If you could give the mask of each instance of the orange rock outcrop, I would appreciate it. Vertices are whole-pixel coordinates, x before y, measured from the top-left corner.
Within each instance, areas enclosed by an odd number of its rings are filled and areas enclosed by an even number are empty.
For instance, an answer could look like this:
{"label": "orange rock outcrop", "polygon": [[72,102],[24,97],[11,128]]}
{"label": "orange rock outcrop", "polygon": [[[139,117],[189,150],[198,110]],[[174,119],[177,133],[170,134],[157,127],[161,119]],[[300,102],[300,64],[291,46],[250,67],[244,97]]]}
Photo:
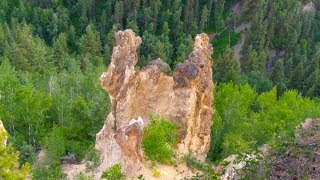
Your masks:
{"label": "orange rock outcrop", "polygon": [[186,60],[178,65],[174,71],[172,76],[170,76],[171,69],[163,60],[159,59],[152,61],[145,67],[138,71],[135,71],[135,66],[138,61],[137,49],[142,42],[140,37],[136,36],[132,30],[125,30],[116,33],[116,45],[113,50],[110,64],[107,71],[101,75],[100,80],[103,87],[110,95],[112,110],[108,116],[102,129],[96,136],[96,147],[101,153],[103,160],[102,168],[106,168],[116,163],[122,163],[123,167],[126,171],[131,171],[137,168],[139,164],[143,161],[143,152],[141,147],[142,131],[149,124],[148,114],[154,114],[173,121],[179,125],[179,142],[176,151],[178,155],[186,155],[190,154],[200,161],[204,161],[210,146],[210,128],[212,124],[211,117],[213,114],[212,104],[213,100],[212,62],[211,56],[213,49],[206,34],[200,34],[195,37],[193,50]]}

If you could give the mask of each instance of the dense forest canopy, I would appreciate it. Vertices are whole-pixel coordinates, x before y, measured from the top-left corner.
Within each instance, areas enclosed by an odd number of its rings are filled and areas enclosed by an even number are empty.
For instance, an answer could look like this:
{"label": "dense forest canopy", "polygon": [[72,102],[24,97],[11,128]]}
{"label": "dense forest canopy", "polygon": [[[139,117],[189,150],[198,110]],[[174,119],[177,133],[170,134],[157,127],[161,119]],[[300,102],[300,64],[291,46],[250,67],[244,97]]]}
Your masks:
{"label": "dense forest canopy", "polygon": [[[169,64],[172,69],[185,59],[191,50],[194,36],[198,33],[205,32],[211,37],[214,50],[214,81],[218,86],[215,93],[217,114],[213,118],[217,123],[213,127],[213,136],[219,137],[214,139],[209,160],[217,160],[230,154],[250,150],[271,140],[255,132],[258,139],[251,139],[247,133],[254,123],[257,128],[266,126],[264,130],[269,133],[283,132],[292,127],[306,117],[318,115],[320,88],[320,0],[242,0],[238,1],[230,0],[0,0],[0,116],[9,134],[9,141],[20,154],[20,163],[35,162],[37,151],[41,148],[48,152],[43,165],[35,165],[33,169],[34,177],[62,177],[59,158],[66,154],[75,154],[79,161],[90,154],[96,134],[102,126],[104,119],[110,110],[108,96],[100,86],[98,78],[109,63],[112,49],[115,44],[114,33],[119,30],[130,28],[142,37],[143,42],[139,50],[139,67],[143,67],[150,61],[159,57]],[[286,118],[274,108],[287,108],[290,112],[298,110],[286,106],[290,102],[300,103],[306,110],[306,114],[292,114],[295,118]],[[240,93],[238,99],[234,100],[240,104],[227,104],[235,102],[224,102],[219,96],[224,97],[228,94]],[[244,108],[233,113],[243,118],[237,120],[234,115],[226,114],[225,110],[234,106]],[[239,123],[248,131],[239,132],[235,130]],[[270,97],[277,104],[273,108],[266,99]],[[271,116],[277,117],[271,119],[270,127],[265,125]],[[241,143],[237,148],[233,145],[236,140]],[[276,122],[282,118],[284,125],[280,125]],[[230,81],[234,84],[223,84]],[[285,123],[297,119],[287,124]]]}

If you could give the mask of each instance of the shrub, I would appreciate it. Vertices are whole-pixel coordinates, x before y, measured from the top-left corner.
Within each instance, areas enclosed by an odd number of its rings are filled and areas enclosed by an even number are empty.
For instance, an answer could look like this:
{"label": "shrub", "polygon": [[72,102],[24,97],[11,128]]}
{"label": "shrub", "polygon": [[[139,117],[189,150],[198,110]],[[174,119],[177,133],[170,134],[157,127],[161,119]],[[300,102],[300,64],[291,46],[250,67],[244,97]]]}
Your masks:
{"label": "shrub", "polygon": [[121,171],[121,164],[116,164],[114,165],[105,171],[103,173],[101,177],[101,178],[109,180],[119,180],[124,177],[124,175]]}
{"label": "shrub", "polygon": [[178,125],[168,120],[162,119],[158,116],[152,116],[150,117],[151,121],[150,125],[146,128],[144,129],[144,133],[142,141],[142,146],[144,150],[145,155],[152,161],[158,161],[165,164],[171,164],[173,163],[172,156],[173,152],[172,149],[176,146],[178,139]]}

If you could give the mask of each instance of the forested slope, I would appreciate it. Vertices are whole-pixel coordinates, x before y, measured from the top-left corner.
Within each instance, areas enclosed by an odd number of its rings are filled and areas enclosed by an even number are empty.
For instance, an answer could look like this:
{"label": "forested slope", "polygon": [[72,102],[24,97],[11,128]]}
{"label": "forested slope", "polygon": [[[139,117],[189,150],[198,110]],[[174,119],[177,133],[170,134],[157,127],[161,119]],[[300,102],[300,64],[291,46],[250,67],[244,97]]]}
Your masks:
{"label": "forested slope", "polygon": [[[244,89],[252,92],[250,99],[247,94],[241,99],[233,100],[241,103],[237,105],[249,109],[238,112],[246,129],[264,126],[268,119],[273,116],[264,111],[281,114],[272,120],[272,127],[266,127],[266,132],[285,132],[306,117],[318,115],[318,97],[320,93],[320,43],[320,1],[298,0],[244,0],[238,1],[226,0],[71,0],[0,0],[0,116],[9,134],[9,141],[20,153],[20,163],[35,162],[37,150],[44,149],[48,153],[43,163],[49,166],[38,165],[34,171],[35,177],[47,176],[54,177],[61,175],[59,157],[68,154],[75,154],[79,162],[87,155],[95,154],[89,151],[93,146],[96,133],[101,129],[104,119],[110,110],[108,96],[99,84],[98,79],[109,63],[112,49],[115,44],[114,33],[119,30],[130,28],[142,37],[143,43],[139,50],[139,69],[154,59],[160,57],[173,68],[185,59],[191,50],[194,36],[203,31],[210,35],[214,49],[214,81],[218,86],[215,96],[222,96],[224,91],[228,91],[233,88],[235,92]],[[234,131],[239,123],[234,117],[224,113],[225,104],[218,99],[216,103],[217,115],[213,117],[217,126],[213,126],[213,136],[219,136],[213,141],[212,154],[208,156],[210,160],[216,160],[230,154],[251,150],[271,139],[262,136],[256,141],[251,139],[245,131],[241,132]],[[274,97],[274,92],[280,98],[276,108],[280,109],[296,100],[305,106],[306,114],[298,115],[292,113],[289,119],[260,100],[266,95]],[[243,40],[240,60],[234,54],[234,47]],[[238,147],[231,146],[236,132],[241,134]],[[241,31],[236,30],[245,23],[251,26]],[[230,81],[239,85],[221,84]],[[282,126],[276,123],[283,117]],[[299,95],[308,96],[313,100],[304,98]],[[252,89],[248,88],[245,84],[249,84]],[[294,123],[286,123],[295,119]],[[285,92],[291,89],[299,90]],[[258,95],[269,90],[266,94]],[[296,108],[289,111],[298,111]]]}

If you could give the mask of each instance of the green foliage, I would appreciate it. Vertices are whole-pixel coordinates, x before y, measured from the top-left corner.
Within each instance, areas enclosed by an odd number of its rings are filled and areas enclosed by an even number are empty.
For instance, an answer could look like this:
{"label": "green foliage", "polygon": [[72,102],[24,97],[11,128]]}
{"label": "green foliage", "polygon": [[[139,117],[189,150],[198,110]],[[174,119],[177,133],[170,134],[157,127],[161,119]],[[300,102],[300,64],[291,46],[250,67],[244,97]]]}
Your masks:
{"label": "green foliage", "polygon": [[54,126],[49,134],[44,138],[44,142],[43,146],[44,150],[44,157],[41,158],[37,164],[33,167],[32,172],[33,178],[36,179],[62,179],[66,176],[63,174],[62,169],[60,163],[60,158],[65,152],[66,148],[66,140],[64,134],[63,128],[59,126]]}
{"label": "green foliage", "polygon": [[66,175],[62,172],[62,168],[61,166],[57,164],[58,165],[50,166],[49,167],[46,165],[41,163],[39,164],[34,165],[32,171],[32,175],[33,179],[44,179],[48,180],[65,179],[66,177]]}
{"label": "green foliage", "polygon": [[212,44],[214,48],[214,51],[213,58],[217,59],[220,55],[221,57],[224,51],[225,53],[225,51],[227,47],[232,47],[236,45],[239,42],[240,38],[240,34],[238,34],[233,31],[229,32],[225,30],[225,31],[222,32],[216,35],[213,39]]}
{"label": "green foliage", "polygon": [[150,120],[151,120],[150,124],[146,129],[145,127],[142,142],[142,146],[144,150],[145,155],[152,161],[158,161],[165,164],[172,164],[173,162],[172,155],[173,157],[173,152],[172,148],[176,148],[175,147],[178,141],[178,126],[174,123],[168,120],[162,119],[158,116],[150,116]]}
{"label": "green foliage", "polygon": [[100,129],[106,115],[109,111],[108,103],[109,99],[107,95],[96,80],[102,71],[101,68],[94,68],[85,76],[78,66],[70,67],[70,73],[65,70],[58,73],[53,72],[49,75],[42,76],[37,73],[28,73],[20,72],[19,75],[9,62],[7,57],[2,57],[0,68],[0,90],[1,94],[0,103],[0,116],[7,119],[3,122],[11,136],[9,140],[14,147],[20,151],[20,163],[28,162],[32,163],[35,159],[35,149],[41,145],[47,152],[43,162],[33,168],[33,177],[38,178],[55,179],[55,177],[64,177],[60,165],[60,157],[66,154],[75,154],[79,162],[85,155],[87,148],[94,143],[95,135]]}
{"label": "green foliage", "polygon": [[232,81],[236,83],[239,83],[240,75],[240,64],[239,60],[235,57],[234,58],[234,53],[230,47],[227,47],[226,51],[225,52],[222,57],[218,58],[217,62],[215,63],[214,70],[214,78],[216,82],[220,82],[220,83]]}
{"label": "green foliage", "polygon": [[[248,116],[251,112],[250,107],[253,103],[257,95],[251,87],[247,85],[235,85],[232,83],[224,83],[215,88],[214,96],[215,100],[214,104],[217,112],[213,117],[214,124],[211,132],[212,136],[216,135],[216,138],[212,138],[210,152],[214,157],[211,158],[215,159],[222,155],[224,157],[230,154],[234,149],[228,146],[233,144],[224,142],[224,138],[230,131],[232,134],[232,130],[239,128],[239,124],[248,121]],[[221,145],[224,144],[224,146]]]}
{"label": "green foliage", "polygon": [[[307,118],[320,116],[320,103],[303,97],[296,91],[291,90],[284,92],[284,94],[278,98],[276,88],[258,95],[254,91],[249,85],[235,85],[231,83],[226,84],[222,84],[216,87],[214,95],[215,99],[215,106],[216,112],[213,117],[214,123],[211,134],[214,138],[211,141],[211,148],[208,157],[211,160],[223,159],[231,154],[236,154],[249,153],[264,144],[274,144],[274,142],[283,143],[283,142],[292,143],[294,138],[294,127]],[[281,138],[273,139],[281,135]]]}
{"label": "green foliage", "polygon": [[[249,84],[253,89],[246,85],[221,84],[217,87],[215,99],[216,112],[213,118],[214,122],[212,145],[210,159],[218,159],[232,153],[249,151],[270,140],[269,136],[280,134],[292,135],[288,129],[305,117],[318,115],[318,103],[301,97],[299,93],[315,99],[320,95],[319,70],[320,24],[319,3],[314,2],[316,12],[301,12],[301,6],[307,1],[291,0],[266,0],[253,3],[246,1],[220,0],[196,1],[192,0],[160,1],[131,1],[115,0],[109,1],[83,0],[78,2],[57,0],[45,1],[1,0],[0,5],[0,115],[10,135],[9,140],[14,148],[20,151],[20,162],[34,162],[36,148],[43,146],[53,154],[47,158],[56,162],[63,154],[75,154],[79,162],[94,143],[95,135],[101,128],[105,117],[110,110],[108,96],[97,80],[101,73],[110,62],[110,57],[115,43],[114,32],[126,28],[131,28],[144,40],[138,52],[140,56],[137,69],[141,68],[151,60],[160,57],[172,67],[185,60],[192,49],[193,37],[204,29],[212,36],[216,34],[212,41],[214,49],[214,74],[215,82],[222,83],[232,81],[236,84]],[[52,162],[48,168],[35,167],[34,179],[63,177],[60,166]],[[234,58],[232,48],[240,41],[240,35],[245,36],[242,52],[243,57],[238,60]],[[235,33],[233,27],[239,27],[243,23],[251,23],[251,28],[247,28],[240,33]],[[240,1],[242,11],[238,14],[232,13],[231,8]],[[168,158],[171,153],[169,146],[160,150],[165,151]],[[151,136],[151,138],[166,139],[164,135]],[[46,140],[58,146],[55,150]],[[297,103],[302,110],[290,105]],[[64,143],[57,145],[56,137]],[[252,129],[252,135],[248,134],[248,129]],[[300,91],[286,91],[293,88]],[[164,142],[159,147],[166,147]]]}
{"label": "green foliage", "polygon": [[1,116],[7,120],[3,123],[10,128],[7,128],[9,133],[19,133],[23,136],[23,140],[29,144],[39,144],[40,139],[44,137],[46,130],[44,122],[46,117],[46,113],[51,105],[51,98],[46,94],[41,92],[37,92],[33,87],[26,85],[27,86],[13,87],[5,88],[3,92],[3,98],[0,100],[3,105],[9,105],[0,107],[3,113]]}
{"label": "green foliage", "polygon": [[19,162],[23,164],[24,163],[28,162],[33,163],[36,159],[36,154],[34,148],[30,144],[24,143],[22,146],[18,147],[18,149],[20,153]]}
{"label": "green foliage", "polygon": [[44,142],[45,157],[44,162],[50,164],[59,164],[60,162],[60,157],[65,153],[66,141],[63,130],[62,128],[58,126],[54,126],[51,132],[45,137]]}
{"label": "green foliage", "polygon": [[273,84],[272,82],[266,75],[259,71],[253,71],[244,77],[242,77],[242,80],[249,84],[256,92],[260,94],[260,93],[268,91],[272,89]]}
{"label": "green foliage", "polygon": [[121,164],[116,164],[114,165],[105,171],[103,172],[101,177],[102,179],[113,180],[119,180],[123,178],[124,178],[124,174],[121,171]]}
{"label": "green foliage", "polygon": [[0,129],[0,179],[16,180],[20,179],[22,180],[27,178],[25,177],[29,174],[30,170],[30,164],[28,163],[24,164],[20,166],[18,159],[19,161],[19,152],[15,151],[11,144],[9,144],[6,148],[3,144],[2,145],[3,141],[7,140],[7,133],[3,128],[1,122]]}

